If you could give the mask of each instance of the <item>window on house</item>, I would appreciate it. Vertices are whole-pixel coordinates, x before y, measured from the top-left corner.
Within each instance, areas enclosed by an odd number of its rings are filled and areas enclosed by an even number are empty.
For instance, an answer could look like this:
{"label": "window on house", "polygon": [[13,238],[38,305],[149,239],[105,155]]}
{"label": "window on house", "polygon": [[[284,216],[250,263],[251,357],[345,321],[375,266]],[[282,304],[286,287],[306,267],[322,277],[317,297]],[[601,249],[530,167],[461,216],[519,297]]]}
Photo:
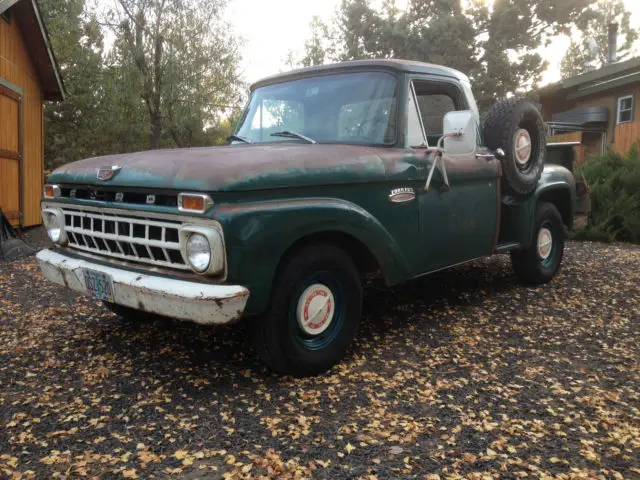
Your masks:
{"label": "window on house", "polygon": [[633,119],[633,96],[626,96],[618,98],[617,115],[617,124],[631,122]]}

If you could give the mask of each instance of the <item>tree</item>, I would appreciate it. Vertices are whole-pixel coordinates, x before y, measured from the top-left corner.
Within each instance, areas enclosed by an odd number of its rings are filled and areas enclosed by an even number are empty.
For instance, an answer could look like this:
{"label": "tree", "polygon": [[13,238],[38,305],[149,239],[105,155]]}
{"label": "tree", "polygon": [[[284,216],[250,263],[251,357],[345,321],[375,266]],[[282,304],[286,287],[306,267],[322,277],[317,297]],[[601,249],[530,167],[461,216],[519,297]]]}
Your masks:
{"label": "tree", "polygon": [[325,43],[328,36],[328,29],[318,16],[314,16],[310,25],[311,36],[305,43],[305,51],[306,53],[301,62],[304,67],[306,67],[325,64],[326,50]]}
{"label": "tree", "polygon": [[347,60],[363,58],[400,58],[441,64],[455,68],[469,75],[473,81],[474,91],[481,108],[486,108],[498,98],[530,90],[539,80],[547,65],[537,50],[554,36],[577,20],[594,0],[495,0],[491,8],[484,2],[463,2],[459,0],[409,0],[407,10],[400,11],[393,0],[385,0],[381,8],[376,8],[371,0],[343,0],[332,23],[334,27],[327,37],[331,45],[327,49],[331,60]]}
{"label": "tree", "polygon": [[[118,40],[119,64],[126,72],[137,76],[137,81],[130,85],[139,95],[147,111],[150,134],[148,144],[151,149],[160,147],[165,133],[170,136],[172,143],[180,147],[201,144],[204,140],[204,131],[207,126],[218,121],[224,112],[236,106],[240,98],[238,71],[239,57],[235,39],[228,34],[224,24],[219,20],[224,4],[223,0],[118,0],[117,7],[108,12],[106,24],[112,28]],[[127,66],[135,66],[136,74],[132,73]]]}
{"label": "tree", "polygon": [[103,36],[96,19],[85,10],[84,0],[40,0],[39,4],[51,38],[52,45],[58,61],[68,95],[64,102],[46,104],[44,110],[45,136],[45,165],[49,168],[71,161],[101,153],[105,127],[108,122],[99,107],[101,100]]}
{"label": "tree", "polygon": [[623,42],[618,41],[616,56],[618,60],[622,60],[633,54],[633,44],[638,38],[638,30],[631,27],[630,22],[631,13],[626,9],[622,0],[600,0],[582,14],[575,24],[576,38],[572,39],[570,46],[561,63],[561,74],[564,79],[591,70],[600,68],[606,64],[609,56],[608,32],[610,23],[617,23],[619,30],[618,36]]}

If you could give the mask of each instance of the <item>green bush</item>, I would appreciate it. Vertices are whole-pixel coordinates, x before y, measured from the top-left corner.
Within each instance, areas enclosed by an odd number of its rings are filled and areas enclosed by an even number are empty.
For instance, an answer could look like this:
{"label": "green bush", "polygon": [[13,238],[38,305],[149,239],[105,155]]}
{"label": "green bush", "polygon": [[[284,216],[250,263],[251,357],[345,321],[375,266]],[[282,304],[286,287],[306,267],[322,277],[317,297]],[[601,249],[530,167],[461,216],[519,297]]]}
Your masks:
{"label": "green bush", "polygon": [[591,211],[586,227],[574,233],[574,238],[602,241],[622,241],[640,243],[640,153],[636,144],[627,156],[623,157],[615,152],[609,152],[605,155],[589,161],[583,166],[583,173],[590,187]]}

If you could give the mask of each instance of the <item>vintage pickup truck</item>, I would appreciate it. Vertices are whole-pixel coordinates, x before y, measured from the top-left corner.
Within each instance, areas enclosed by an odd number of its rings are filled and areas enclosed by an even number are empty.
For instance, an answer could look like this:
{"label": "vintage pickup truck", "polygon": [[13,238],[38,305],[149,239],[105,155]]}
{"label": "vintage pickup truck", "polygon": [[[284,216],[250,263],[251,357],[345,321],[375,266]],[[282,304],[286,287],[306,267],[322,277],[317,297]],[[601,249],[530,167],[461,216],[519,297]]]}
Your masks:
{"label": "vintage pickup truck", "polygon": [[297,375],[317,375],[339,362],[356,335],[361,314],[363,275],[378,271],[389,286],[492,254],[510,253],[515,273],[524,282],[538,284],[550,281],[562,264],[565,228],[572,228],[576,184],[568,169],[546,164],[545,131],[539,111],[526,99],[497,101],[482,124],[468,77],[447,67],[399,60],[367,60],[303,69],[268,78],[254,84],[245,110],[228,146],[147,151],[86,159],[63,166],[49,176],[42,201],[43,221],[56,248],[39,251],[37,258],[45,278],[79,292],[96,296],[121,317],[135,319],[153,313],[208,325],[226,324],[244,317],[261,359],[274,371]]}

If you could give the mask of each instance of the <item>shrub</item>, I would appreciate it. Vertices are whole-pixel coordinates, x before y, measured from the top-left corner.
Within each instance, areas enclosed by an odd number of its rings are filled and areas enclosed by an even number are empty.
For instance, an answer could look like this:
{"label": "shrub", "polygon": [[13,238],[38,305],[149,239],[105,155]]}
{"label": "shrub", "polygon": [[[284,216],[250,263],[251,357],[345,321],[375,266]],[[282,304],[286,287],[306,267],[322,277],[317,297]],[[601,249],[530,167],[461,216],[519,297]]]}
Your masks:
{"label": "shrub", "polygon": [[590,187],[591,211],[586,227],[574,233],[574,238],[588,239],[602,241],[623,241],[640,243],[640,154],[636,143],[626,157],[611,151],[584,164],[583,171],[586,179]]}

